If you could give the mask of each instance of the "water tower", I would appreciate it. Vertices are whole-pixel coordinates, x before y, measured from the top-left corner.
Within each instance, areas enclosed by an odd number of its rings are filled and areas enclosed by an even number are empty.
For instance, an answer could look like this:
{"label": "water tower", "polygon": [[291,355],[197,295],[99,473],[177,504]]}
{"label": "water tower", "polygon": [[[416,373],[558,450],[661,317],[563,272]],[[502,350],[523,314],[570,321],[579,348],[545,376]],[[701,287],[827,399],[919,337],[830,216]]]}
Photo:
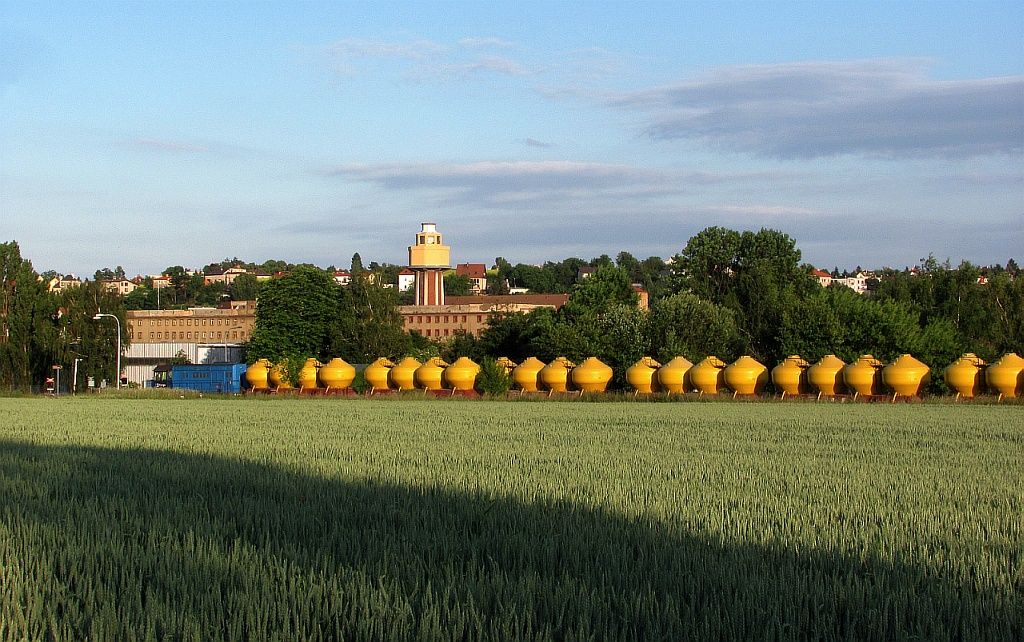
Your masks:
{"label": "water tower", "polygon": [[442,244],[442,235],[437,232],[435,223],[421,223],[421,230],[416,236],[415,244],[409,247],[409,268],[415,272],[415,306],[435,306],[444,305],[444,289],[443,280],[444,272],[450,269],[450,247]]}

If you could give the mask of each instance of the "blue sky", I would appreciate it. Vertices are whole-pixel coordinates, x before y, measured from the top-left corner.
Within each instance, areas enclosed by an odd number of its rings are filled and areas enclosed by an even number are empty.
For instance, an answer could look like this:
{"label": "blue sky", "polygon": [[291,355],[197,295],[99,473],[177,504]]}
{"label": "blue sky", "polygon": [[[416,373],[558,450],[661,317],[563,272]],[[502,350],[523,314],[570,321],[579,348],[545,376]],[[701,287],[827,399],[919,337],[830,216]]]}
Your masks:
{"label": "blue sky", "polygon": [[989,264],[1024,258],[1024,6],[1018,2],[842,3],[838,2],[238,3],[31,3],[0,1],[0,240],[17,240],[37,269],[84,274],[119,263],[131,274],[155,273],[174,263],[195,267],[227,257],[347,265],[354,251],[371,260],[401,263],[420,221],[436,221],[459,262],[538,262],[629,251],[638,257],[673,255],[696,232],[712,224],[747,230],[771,226],[795,237],[806,261],[825,267],[904,267],[927,255]]}

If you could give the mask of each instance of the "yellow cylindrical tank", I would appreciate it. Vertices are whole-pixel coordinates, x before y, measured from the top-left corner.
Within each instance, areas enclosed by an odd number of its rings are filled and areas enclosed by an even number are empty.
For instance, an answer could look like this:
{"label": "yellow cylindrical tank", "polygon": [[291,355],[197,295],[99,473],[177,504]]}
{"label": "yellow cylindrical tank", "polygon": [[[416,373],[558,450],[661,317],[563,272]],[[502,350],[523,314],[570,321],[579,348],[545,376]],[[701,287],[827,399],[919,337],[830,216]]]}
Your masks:
{"label": "yellow cylindrical tank", "polygon": [[507,357],[503,356],[497,359],[496,362],[497,365],[504,369],[505,374],[511,376],[514,370],[518,365],[513,361]]}
{"label": "yellow cylindrical tank", "polygon": [[821,396],[833,396],[843,391],[844,387],[842,375],[846,363],[834,355],[830,354],[823,357],[808,369],[807,374],[808,381]]}
{"label": "yellow cylindrical tank", "polygon": [[436,356],[429,359],[415,370],[414,375],[414,381],[417,387],[427,390],[442,390],[444,373],[449,364],[439,357]]}
{"label": "yellow cylindrical tank", "polygon": [[1015,353],[1007,353],[986,369],[986,379],[989,386],[1002,397],[1014,398],[1024,393],[1024,359]]}
{"label": "yellow cylindrical tank", "polygon": [[785,359],[771,371],[771,379],[774,386],[785,395],[796,395],[803,394],[809,391],[809,385],[807,381],[807,370],[810,366],[809,362],[798,355],[791,355]]}
{"label": "yellow cylindrical tank", "polygon": [[881,370],[884,364],[872,355],[866,354],[859,357],[857,361],[846,366],[843,371],[843,379],[846,386],[858,395],[870,396],[884,394]]}
{"label": "yellow cylindrical tank", "polygon": [[984,384],[984,370],[985,362],[973,353],[965,353],[956,361],[944,370],[944,378],[947,384],[961,396],[967,398],[972,398],[983,391]]}
{"label": "yellow cylindrical tank", "polygon": [[567,392],[570,371],[575,365],[565,357],[559,356],[543,368],[539,374],[539,379],[542,387],[551,392]]}
{"label": "yellow cylindrical tank", "polygon": [[661,364],[652,358],[644,356],[627,369],[625,374],[627,383],[639,394],[652,394],[656,383],[655,377]]}
{"label": "yellow cylindrical tank", "polygon": [[539,374],[546,365],[535,357],[530,357],[514,368],[512,375],[515,385],[521,390],[525,392],[537,392],[539,389]]}
{"label": "yellow cylindrical tank", "polygon": [[725,362],[713,355],[707,357],[689,369],[688,374],[689,384],[703,394],[714,395],[718,393],[721,388],[725,386],[724,374]]}
{"label": "yellow cylindrical tank", "polygon": [[760,394],[769,379],[767,367],[749,356],[743,355],[725,368],[723,372],[725,384],[737,394],[746,395],[753,395]]}
{"label": "yellow cylindrical tank", "polygon": [[320,367],[319,374],[319,379],[320,383],[324,388],[331,389],[344,389],[350,387],[355,377],[355,368],[342,359],[337,357]]}
{"label": "yellow cylindrical tank", "polygon": [[462,391],[469,391],[474,389],[477,376],[480,371],[480,365],[466,357],[460,357],[444,370],[444,380],[451,389]]}
{"label": "yellow cylindrical tank", "polygon": [[584,392],[604,392],[613,375],[613,369],[595,357],[591,357],[571,370],[571,380],[574,386]]}
{"label": "yellow cylindrical tank", "polygon": [[259,359],[248,367],[245,374],[246,380],[252,389],[261,391],[269,388],[269,372],[272,365],[268,359]]}
{"label": "yellow cylindrical tank", "polygon": [[396,365],[391,370],[389,374],[391,386],[399,390],[411,390],[415,388],[415,372],[423,364],[413,357],[409,356],[403,359]]}
{"label": "yellow cylindrical tank", "polygon": [[279,362],[270,369],[268,377],[270,385],[276,389],[289,389],[293,387],[286,375],[286,367],[283,362]]}
{"label": "yellow cylindrical tank", "polygon": [[367,366],[363,373],[366,381],[372,390],[385,390],[389,389],[390,372],[395,365],[392,361],[382,356]]}
{"label": "yellow cylindrical tank", "polygon": [[882,377],[885,385],[892,389],[896,396],[910,397],[919,395],[922,389],[930,380],[930,370],[927,365],[908,354],[904,354],[888,365],[883,368]]}
{"label": "yellow cylindrical tank", "polygon": [[321,364],[314,358],[308,358],[299,372],[298,379],[300,390],[309,390],[317,388],[317,380],[318,368]]}
{"label": "yellow cylindrical tank", "polygon": [[688,372],[693,366],[692,362],[681,356],[677,356],[662,366],[658,369],[655,377],[660,388],[670,393],[685,393],[688,388]]}

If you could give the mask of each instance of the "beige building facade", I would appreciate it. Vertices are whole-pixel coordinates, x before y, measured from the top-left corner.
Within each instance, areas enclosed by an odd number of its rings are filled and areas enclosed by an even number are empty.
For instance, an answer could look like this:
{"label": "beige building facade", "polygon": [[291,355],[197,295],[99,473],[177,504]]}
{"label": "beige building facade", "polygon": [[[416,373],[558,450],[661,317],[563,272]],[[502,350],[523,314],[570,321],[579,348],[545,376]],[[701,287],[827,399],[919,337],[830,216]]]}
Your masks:
{"label": "beige building facade", "polygon": [[486,327],[491,317],[514,313],[526,313],[541,307],[558,309],[567,302],[568,294],[542,294],[541,295],[467,296],[447,296],[445,305],[418,305],[402,306],[398,308],[406,332],[414,331],[431,340],[440,341],[461,333],[479,336]]}
{"label": "beige building facade", "polygon": [[177,342],[194,343],[239,343],[247,341],[251,336],[255,321],[256,301],[231,301],[229,307],[217,308],[191,308],[183,310],[133,310],[127,312],[127,323],[133,344]]}

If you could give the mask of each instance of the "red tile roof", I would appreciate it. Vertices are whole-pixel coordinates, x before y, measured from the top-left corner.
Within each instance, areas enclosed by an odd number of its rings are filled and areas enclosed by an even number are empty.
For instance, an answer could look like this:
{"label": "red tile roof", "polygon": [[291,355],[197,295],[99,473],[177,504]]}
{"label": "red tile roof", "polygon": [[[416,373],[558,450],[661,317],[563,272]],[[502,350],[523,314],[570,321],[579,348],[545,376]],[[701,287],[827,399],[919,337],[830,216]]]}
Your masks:
{"label": "red tile roof", "polygon": [[483,264],[463,263],[456,266],[456,274],[460,276],[466,276],[475,279],[481,279],[486,278],[486,266]]}

